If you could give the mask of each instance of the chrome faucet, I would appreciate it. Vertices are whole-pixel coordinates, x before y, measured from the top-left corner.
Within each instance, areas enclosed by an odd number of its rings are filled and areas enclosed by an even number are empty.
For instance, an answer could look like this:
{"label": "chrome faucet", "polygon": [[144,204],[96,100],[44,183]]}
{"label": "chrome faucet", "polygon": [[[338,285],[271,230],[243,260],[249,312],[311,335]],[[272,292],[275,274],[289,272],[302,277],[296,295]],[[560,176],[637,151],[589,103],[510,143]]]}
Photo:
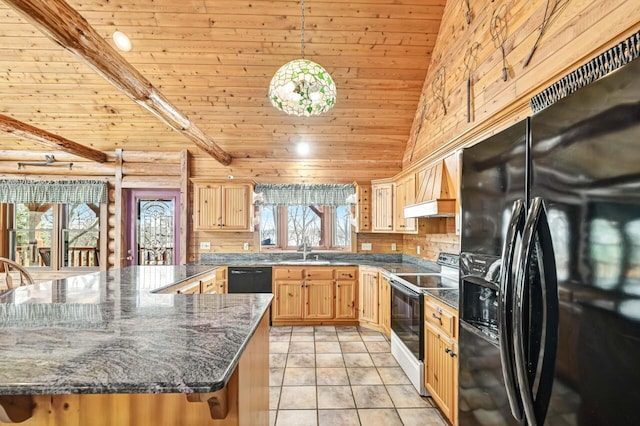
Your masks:
{"label": "chrome faucet", "polygon": [[[305,261],[307,260],[307,256],[310,252],[311,254],[311,249],[306,241],[305,240],[301,246],[301,247],[303,254],[303,261]],[[300,252],[300,249],[299,250]]]}

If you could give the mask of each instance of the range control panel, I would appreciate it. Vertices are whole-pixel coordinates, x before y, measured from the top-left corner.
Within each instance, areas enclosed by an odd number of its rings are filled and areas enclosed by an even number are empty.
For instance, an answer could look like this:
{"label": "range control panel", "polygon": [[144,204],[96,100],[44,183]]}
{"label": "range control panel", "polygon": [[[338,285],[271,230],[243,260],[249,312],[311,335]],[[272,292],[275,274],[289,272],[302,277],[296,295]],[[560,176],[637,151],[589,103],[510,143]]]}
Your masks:
{"label": "range control panel", "polygon": [[446,266],[448,267],[457,269],[459,266],[459,255],[455,254],[440,252],[438,258],[437,263],[442,266]]}

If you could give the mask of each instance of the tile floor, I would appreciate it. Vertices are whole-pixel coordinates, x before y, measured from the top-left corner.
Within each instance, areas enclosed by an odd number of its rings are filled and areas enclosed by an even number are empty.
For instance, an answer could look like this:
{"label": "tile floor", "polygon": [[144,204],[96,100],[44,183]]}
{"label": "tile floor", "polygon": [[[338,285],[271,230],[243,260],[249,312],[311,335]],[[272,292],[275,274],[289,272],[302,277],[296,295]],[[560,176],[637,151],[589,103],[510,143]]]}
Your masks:
{"label": "tile floor", "polygon": [[429,398],[420,397],[391,354],[389,342],[383,334],[361,327],[317,326],[313,327],[272,327],[270,333],[270,425],[281,426],[293,425],[298,426],[402,425],[441,426],[447,425]]}

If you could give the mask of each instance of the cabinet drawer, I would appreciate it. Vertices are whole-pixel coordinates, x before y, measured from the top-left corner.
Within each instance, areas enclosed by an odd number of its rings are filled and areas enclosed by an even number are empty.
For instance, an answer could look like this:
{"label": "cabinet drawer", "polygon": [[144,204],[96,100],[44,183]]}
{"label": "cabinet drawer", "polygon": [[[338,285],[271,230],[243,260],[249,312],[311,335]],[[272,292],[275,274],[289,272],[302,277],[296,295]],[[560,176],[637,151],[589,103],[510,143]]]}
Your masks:
{"label": "cabinet drawer", "polygon": [[216,280],[215,275],[214,277],[210,277],[206,278],[201,281],[201,290],[200,288],[201,293],[216,293],[217,291]]}
{"label": "cabinet drawer", "polygon": [[358,275],[358,268],[356,267],[346,267],[342,268],[336,268],[335,271],[335,278],[339,280],[353,280],[357,279]]}
{"label": "cabinet drawer", "polygon": [[299,279],[303,278],[303,274],[304,270],[303,268],[273,268],[273,277],[277,279]]}
{"label": "cabinet drawer", "polygon": [[424,307],[425,319],[426,322],[441,330],[452,338],[455,338],[457,334],[455,327],[456,323],[455,314],[433,302],[426,298]]}
{"label": "cabinet drawer", "polygon": [[333,280],[333,268],[306,268],[305,271],[305,278],[315,280]]}
{"label": "cabinet drawer", "polygon": [[200,293],[200,281],[196,281],[185,285],[178,289],[177,292],[179,294],[196,294]]}

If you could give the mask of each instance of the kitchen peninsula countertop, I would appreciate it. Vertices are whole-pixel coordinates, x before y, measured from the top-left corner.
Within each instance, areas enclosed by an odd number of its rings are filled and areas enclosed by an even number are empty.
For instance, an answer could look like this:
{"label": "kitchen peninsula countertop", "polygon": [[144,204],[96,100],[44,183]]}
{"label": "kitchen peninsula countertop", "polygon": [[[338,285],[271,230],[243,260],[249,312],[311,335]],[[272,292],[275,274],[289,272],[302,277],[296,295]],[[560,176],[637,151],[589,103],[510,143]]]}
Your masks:
{"label": "kitchen peninsula countertop", "polygon": [[62,279],[7,291],[0,296],[0,395],[146,393],[196,393],[213,392],[224,387],[235,369],[242,354],[273,299],[271,294],[189,295],[152,293],[158,289],[192,279],[216,268],[204,265],[150,266],[129,267]]}

